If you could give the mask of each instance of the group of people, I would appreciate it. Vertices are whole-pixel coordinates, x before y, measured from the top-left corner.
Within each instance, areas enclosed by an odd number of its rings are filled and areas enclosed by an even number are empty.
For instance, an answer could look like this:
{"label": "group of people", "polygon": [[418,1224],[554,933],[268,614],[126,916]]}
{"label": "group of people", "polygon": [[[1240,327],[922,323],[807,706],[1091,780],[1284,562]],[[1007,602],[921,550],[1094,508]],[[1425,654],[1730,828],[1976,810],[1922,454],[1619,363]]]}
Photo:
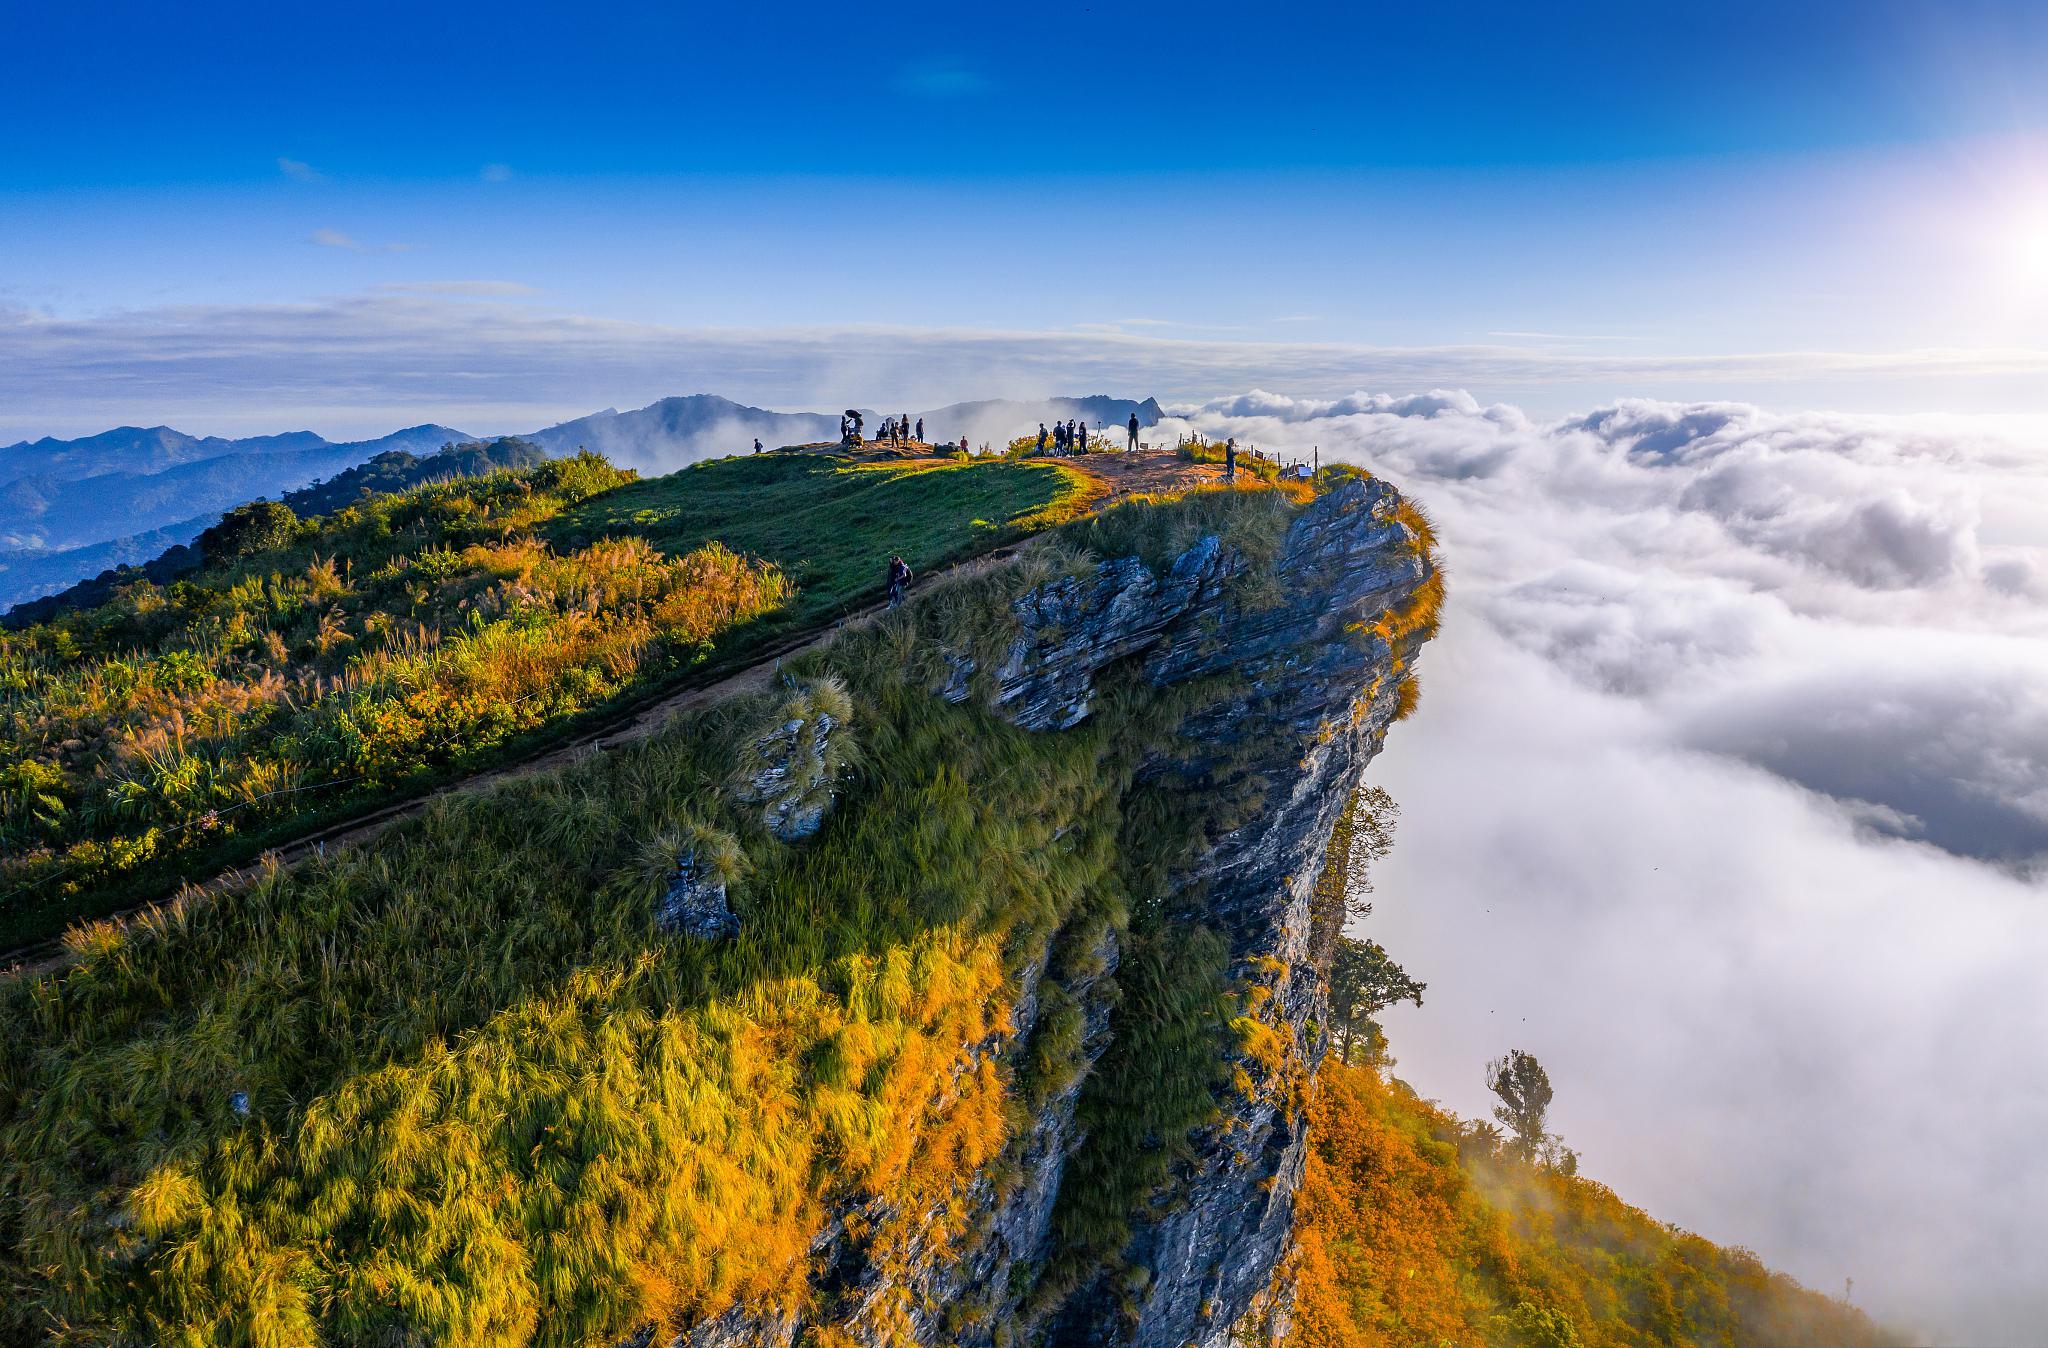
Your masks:
{"label": "group of people", "polygon": [[1086,452],[1087,440],[1087,429],[1085,423],[1070,420],[1065,422],[1054,422],[1050,434],[1042,421],[1039,426],[1036,450],[1041,455],[1049,454],[1059,457]]}
{"label": "group of people", "polygon": [[[1061,457],[1089,453],[1089,434],[1086,423],[1071,419],[1064,422],[1054,422],[1050,433],[1045,423],[1040,423],[1037,440],[1037,453]],[[1134,412],[1128,420],[1126,452],[1133,452],[1139,448],[1140,421]]]}
{"label": "group of people", "polygon": [[910,443],[921,443],[924,439],[924,424],[921,416],[914,424],[914,428],[907,413],[900,417],[891,417],[884,420],[878,438],[878,442],[885,442],[900,446]]}

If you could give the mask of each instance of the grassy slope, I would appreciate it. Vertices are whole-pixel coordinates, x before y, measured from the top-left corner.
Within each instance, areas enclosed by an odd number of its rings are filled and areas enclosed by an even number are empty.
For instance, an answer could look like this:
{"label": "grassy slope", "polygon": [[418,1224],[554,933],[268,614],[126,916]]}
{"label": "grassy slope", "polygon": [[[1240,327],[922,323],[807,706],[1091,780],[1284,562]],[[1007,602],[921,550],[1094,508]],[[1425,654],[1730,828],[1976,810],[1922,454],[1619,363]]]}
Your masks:
{"label": "grassy slope", "polygon": [[1371,1067],[1332,1062],[1322,1068],[1310,1116],[1312,1145],[1298,1219],[1299,1248],[1294,1258],[1299,1295],[1289,1348],[1388,1348],[1455,1343],[1505,1348],[1649,1348],[1653,1345],[1698,1345],[1702,1348],[1874,1348],[1894,1342],[1857,1311],[1771,1272],[1747,1251],[1729,1250],[1654,1220],[1597,1183],[1531,1166],[1494,1152],[1462,1123]]}
{"label": "grassy slope", "polygon": [[[0,727],[15,764],[0,774],[0,820],[13,859],[0,868],[0,949],[44,938],[74,920],[114,910],[381,803],[423,793],[454,777],[530,754],[678,685],[744,664],[773,644],[878,594],[890,550],[929,570],[1082,510],[1091,485],[1067,469],[1038,465],[852,466],[836,458],[775,456],[720,461],[602,492],[577,504],[575,493],[521,492],[534,469],[388,497],[306,527],[289,545],[210,570],[166,600],[150,586],[54,626],[0,638]],[[689,602],[717,542],[794,571],[795,597],[770,574],[772,606],[725,604],[709,625]],[[605,543],[638,536],[691,565],[668,568]],[[389,656],[423,622],[434,649]],[[505,530],[536,537],[513,557]],[[485,604],[504,617],[477,628]],[[338,577],[322,558],[351,564]]]}
{"label": "grassy slope", "polygon": [[[644,744],[438,806],[378,842],[265,880],[246,896],[74,937],[80,959],[63,973],[5,984],[0,1034],[21,1048],[0,1071],[0,1330],[18,1337],[64,1323],[69,1342],[385,1343],[415,1332],[440,1342],[602,1344],[646,1318],[704,1316],[740,1297],[801,1298],[805,1252],[832,1202],[875,1194],[902,1214],[866,1234],[885,1268],[913,1239],[964,1227],[963,1181],[999,1157],[1020,1110],[1074,1070],[1071,1017],[1048,1017],[1047,1038],[1003,1062],[972,1063],[965,1049],[1005,1019],[1019,965],[1054,943],[1054,979],[1133,910],[1122,803],[1139,761],[1202,690],[1112,689],[1083,728],[1033,736],[931,695],[944,646],[985,649],[1007,623],[1009,599],[1073,558],[1058,551],[957,584],[790,667],[794,680],[844,679],[861,769],[820,839],[795,848],[775,841],[731,789],[732,766],[762,732],[793,715],[783,692],[718,705]],[[719,948],[658,935],[650,911],[683,847],[727,856],[743,935]],[[1144,512],[1164,532],[1184,509],[1270,534],[1276,496]],[[1192,1077],[1207,1080],[1229,1007],[1216,1005],[1192,1047]],[[1142,544],[1146,529],[1124,520],[1074,535]],[[1184,818],[1188,847],[1208,820]]]}
{"label": "grassy slope", "polygon": [[918,466],[887,462],[851,466],[824,456],[779,454],[725,460],[630,484],[562,515],[550,536],[569,542],[605,534],[634,533],[678,555],[712,541],[778,565],[799,587],[798,601],[780,621],[801,626],[881,595],[887,556],[900,552],[916,569],[931,569],[1079,514],[1090,494],[1087,482],[1067,465],[998,461]]}

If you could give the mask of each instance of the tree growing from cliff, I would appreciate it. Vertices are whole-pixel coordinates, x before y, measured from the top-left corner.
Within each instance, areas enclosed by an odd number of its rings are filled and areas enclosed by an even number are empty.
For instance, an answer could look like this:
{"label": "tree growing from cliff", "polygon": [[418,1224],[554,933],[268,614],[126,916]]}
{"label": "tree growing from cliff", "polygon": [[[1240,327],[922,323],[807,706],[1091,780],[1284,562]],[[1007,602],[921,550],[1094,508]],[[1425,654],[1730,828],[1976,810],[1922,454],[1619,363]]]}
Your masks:
{"label": "tree growing from cliff", "polygon": [[1532,1163],[1547,1154],[1551,1140],[1545,1130],[1548,1109],[1553,1097],[1553,1090],[1546,1071],[1534,1056],[1520,1049],[1512,1049],[1507,1055],[1486,1064],[1486,1085],[1502,1102],[1493,1109],[1493,1116],[1513,1133],[1514,1141],[1511,1150],[1523,1160]]}
{"label": "tree growing from cliff", "polygon": [[1345,897],[1346,917],[1360,921],[1372,911],[1367,897],[1373,893],[1372,867],[1392,852],[1400,806],[1384,787],[1374,785],[1360,788],[1354,797],[1350,820],[1350,878]]}
{"label": "tree growing from cliff", "polygon": [[1381,1037],[1375,1018],[1380,1012],[1402,1001],[1411,1001],[1420,1008],[1426,984],[1409,976],[1376,941],[1338,936],[1330,976],[1332,1023],[1341,1036],[1339,1054],[1344,1061],[1351,1061],[1354,1042],[1362,1042],[1369,1057],[1376,1057]]}

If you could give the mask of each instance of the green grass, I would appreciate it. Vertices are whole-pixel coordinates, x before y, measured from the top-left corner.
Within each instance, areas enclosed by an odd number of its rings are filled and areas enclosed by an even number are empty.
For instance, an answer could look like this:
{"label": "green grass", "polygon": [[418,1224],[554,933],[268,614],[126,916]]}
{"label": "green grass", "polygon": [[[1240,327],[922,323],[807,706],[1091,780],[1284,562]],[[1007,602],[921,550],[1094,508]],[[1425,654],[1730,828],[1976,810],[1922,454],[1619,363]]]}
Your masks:
{"label": "green grass", "polygon": [[1072,518],[1084,508],[1091,491],[1086,479],[1064,464],[988,461],[919,466],[888,462],[854,464],[834,456],[777,454],[721,460],[627,485],[566,512],[551,526],[551,537],[568,541],[629,532],[677,555],[716,540],[737,552],[775,563],[798,587],[798,600],[776,621],[784,627],[801,626],[882,596],[889,554],[898,553],[923,572]]}
{"label": "green grass", "polygon": [[879,594],[890,551],[925,572],[1084,510],[1090,484],[1065,468],[993,462],[926,468],[779,455],[723,460],[639,482],[590,456],[380,497],[286,530],[272,547],[222,563],[169,587],[134,585],[107,603],[0,639],[0,950],[51,937],[71,922],[129,906],[384,803],[423,794],[450,780],[538,752],[692,681],[731,669]]}

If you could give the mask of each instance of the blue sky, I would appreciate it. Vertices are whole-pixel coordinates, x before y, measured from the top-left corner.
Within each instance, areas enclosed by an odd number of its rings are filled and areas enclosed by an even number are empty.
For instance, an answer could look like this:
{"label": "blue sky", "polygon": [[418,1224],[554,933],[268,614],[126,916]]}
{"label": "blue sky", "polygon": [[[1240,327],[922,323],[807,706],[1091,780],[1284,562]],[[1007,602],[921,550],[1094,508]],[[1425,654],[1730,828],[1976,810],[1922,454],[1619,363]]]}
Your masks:
{"label": "blue sky", "polygon": [[[488,304],[513,316],[541,351],[582,322],[625,325],[699,353],[670,377],[596,360],[545,403],[566,410],[705,387],[789,405],[829,401],[815,363],[762,361],[772,332],[841,333],[848,361],[873,345],[849,330],[978,332],[990,382],[1016,392],[998,336],[1071,334],[1069,381],[1132,375],[1097,339],[1152,343],[1144,372],[1189,396],[1258,366],[1247,345],[1324,347],[1309,394],[1432,375],[1543,408],[1614,396],[1724,394],[1882,410],[2047,412],[2048,194],[2048,7],[2037,4],[1474,5],[857,7],[403,6],[10,6],[0,19],[10,78],[0,136],[0,348],[24,374],[0,377],[0,435],[178,414],[225,429],[282,415],[378,418],[432,407],[387,393],[406,344],[456,340]],[[227,349],[277,356],[276,306],[338,307],[391,340],[304,331],[307,370],[364,360],[356,380],[266,403],[232,380],[214,398],[188,378],[165,413],[163,381],[93,351],[115,324],[131,338],[168,320]],[[1946,352],[1914,377],[1841,370],[1839,358]],[[701,337],[747,329],[750,354],[704,359]],[[964,397],[983,391],[963,364],[956,385],[903,390]],[[449,389],[448,407],[489,421],[494,406]],[[1434,365],[1378,361],[1386,350],[1446,352]],[[917,371],[864,369],[892,391]],[[502,408],[510,429],[539,405]],[[1528,367],[1503,377],[1500,351]]]}

